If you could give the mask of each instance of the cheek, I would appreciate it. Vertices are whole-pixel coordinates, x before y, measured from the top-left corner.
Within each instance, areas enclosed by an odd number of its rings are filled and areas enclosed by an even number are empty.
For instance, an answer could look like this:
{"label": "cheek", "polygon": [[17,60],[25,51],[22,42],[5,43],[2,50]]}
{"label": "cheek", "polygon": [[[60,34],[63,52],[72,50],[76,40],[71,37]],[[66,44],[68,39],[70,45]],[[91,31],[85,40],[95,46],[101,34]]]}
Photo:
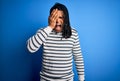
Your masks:
{"label": "cheek", "polygon": [[64,22],[61,18],[60,22],[63,24]]}

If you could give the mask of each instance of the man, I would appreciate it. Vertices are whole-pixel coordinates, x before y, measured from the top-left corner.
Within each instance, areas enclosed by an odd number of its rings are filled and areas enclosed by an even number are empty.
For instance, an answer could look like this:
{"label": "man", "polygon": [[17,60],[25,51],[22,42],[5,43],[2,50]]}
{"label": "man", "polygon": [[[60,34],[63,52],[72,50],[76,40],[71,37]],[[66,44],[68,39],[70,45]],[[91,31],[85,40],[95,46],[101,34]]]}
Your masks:
{"label": "man", "polygon": [[71,28],[69,20],[69,14],[67,9],[63,4],[57,3],[50,9],[50,15],[48,19],[48,26],[42,29],[39,29],[35,35],[30,38],[29,39],[27,43],[27,47],[30,52],[33,53],[37,51],[40,47],[42,44],[43,46],[43,50],[42,65],[42,69],[40,73],[41,81],[73,81],[73,76],[74,74],[72,70],[72,58],[74,57],[75,62],[79,78],[80,81],[84,81],[84,64],[82,55],[79,42],[78,34],[76,30]]}

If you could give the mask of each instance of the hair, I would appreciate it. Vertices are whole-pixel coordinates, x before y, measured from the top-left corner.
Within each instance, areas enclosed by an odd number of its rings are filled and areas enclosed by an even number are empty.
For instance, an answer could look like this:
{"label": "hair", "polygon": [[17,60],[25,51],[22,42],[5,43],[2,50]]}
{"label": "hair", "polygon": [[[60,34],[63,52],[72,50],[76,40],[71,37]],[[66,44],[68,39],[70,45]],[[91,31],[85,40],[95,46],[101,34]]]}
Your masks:
{"label": "hair", "polygon": [[70,38],[72,34],[71,29],[69,18],[69,14],[67,9],[65,5],[59,3],[55,3],[55,5],[53,5],[53,6],[50,10],[50,15],[54,9],[57,9],[63,11],[64,15],[64,23],[62,33],[62,37],[65,38]]}

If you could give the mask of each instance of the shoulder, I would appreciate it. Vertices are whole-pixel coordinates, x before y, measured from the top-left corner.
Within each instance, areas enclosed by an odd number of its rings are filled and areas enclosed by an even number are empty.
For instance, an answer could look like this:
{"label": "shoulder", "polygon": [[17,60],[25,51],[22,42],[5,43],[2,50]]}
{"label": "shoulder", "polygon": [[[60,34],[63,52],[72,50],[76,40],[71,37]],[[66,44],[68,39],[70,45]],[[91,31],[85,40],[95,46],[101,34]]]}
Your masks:
{"label": "shoulder", "polygon": [[37,33],[43,31],[44,27],[40,27],[37,29]]}
{"label": "shoulder", "polygon": [[74,28],[73,27],[71,28],[72,34],[73,35],[77,35],[78,33],[78,31]]}
{"label": "shoulder", "polygon": [[50,30],[50,27],[48,26],[44,26],[46,27],[38,27],[40,28],[36,31],[39,32],[46,32]]}
{"label": "shoulder", "polygon": [[47,27],[39,27],[37,31],[40,31],[45,29]]}

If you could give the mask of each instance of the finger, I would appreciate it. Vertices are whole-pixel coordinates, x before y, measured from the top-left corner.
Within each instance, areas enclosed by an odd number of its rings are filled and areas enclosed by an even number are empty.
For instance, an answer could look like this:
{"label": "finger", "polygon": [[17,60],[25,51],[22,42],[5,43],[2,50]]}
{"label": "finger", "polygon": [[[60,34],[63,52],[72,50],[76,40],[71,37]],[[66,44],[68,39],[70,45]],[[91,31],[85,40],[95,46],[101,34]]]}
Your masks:
{"label": "finger", "polygon": [[53,18],[53,20],[55,20],[56,21],[58,17],[58,14],[55,14]]}
{"label": "finger", "polygon": [[52,16],[53,14],[54,13],[58,10],[58,9],[57,8],[53,10],[51,14]]}
{"label": "finger", "polygon": [[55,9],[51,15],[51,17],[55,17],[53,16],[58,13],[56,12],[59,10]]}
{"label": "finger", "polygon": [[56,11],[52,16],[53,19],[55,20],[58,16],[58,12]]}
{"label": "finger", "polygon": [[55,8],[51,13],[50,15],[54,15],[53,14],[56,10]]}
{"label": "finger", "polygon": [[56,21],[57,14],[55,14],[55,15],[51,17],[50,15],[48,19],[49,19],[49,22],[53,23],[57,22]]}

